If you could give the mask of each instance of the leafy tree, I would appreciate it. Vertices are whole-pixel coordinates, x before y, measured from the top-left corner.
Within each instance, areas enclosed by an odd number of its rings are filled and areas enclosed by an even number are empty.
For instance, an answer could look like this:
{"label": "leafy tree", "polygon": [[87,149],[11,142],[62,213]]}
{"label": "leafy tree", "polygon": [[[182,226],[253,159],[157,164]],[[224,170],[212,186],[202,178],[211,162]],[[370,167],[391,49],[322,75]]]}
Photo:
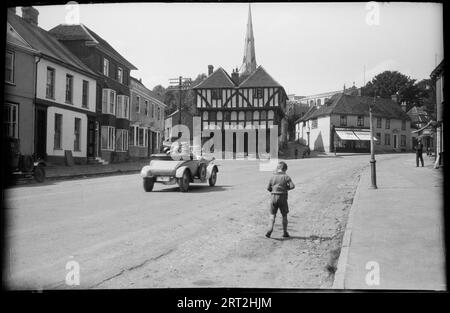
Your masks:
{"label": "leafy tree", "polygon": [[413,79],[397,71],[384,71],[376,76],[362,88],[361,93],[365,96],[378,96],[382,98],[391,98],[392,95],[397,95],[399,103],[405,101],[407,106],[407,110],[411,109],[414,106],[421,106],[426,104],[431,105],[432,99],[431,89],[427,89],[430,84],[429,80],[423,80],[418,83]]}

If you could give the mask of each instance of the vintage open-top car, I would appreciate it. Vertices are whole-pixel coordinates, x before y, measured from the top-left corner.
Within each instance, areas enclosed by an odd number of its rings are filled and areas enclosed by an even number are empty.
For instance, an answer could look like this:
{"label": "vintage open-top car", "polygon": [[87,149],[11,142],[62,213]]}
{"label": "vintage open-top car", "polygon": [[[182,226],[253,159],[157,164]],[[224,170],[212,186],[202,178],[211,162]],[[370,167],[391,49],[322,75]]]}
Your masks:
{"label": "vintage open-top car", "polygon": [[143,180],[143,187],[146,192],[152,191],[155,183],[162,183],[166,185],[178,184],[181,192],[188,192],[190,183],[204,183],[208,182],[209,186],[213,186],[216,184],[218,167],[214,162],[214,158],[209,159],[195,154],[190,151],[181,151],[181,147],[175,155],[173,149],[169,150],[165,153],[151,155],[150,164],[142,168],[141,173]]}

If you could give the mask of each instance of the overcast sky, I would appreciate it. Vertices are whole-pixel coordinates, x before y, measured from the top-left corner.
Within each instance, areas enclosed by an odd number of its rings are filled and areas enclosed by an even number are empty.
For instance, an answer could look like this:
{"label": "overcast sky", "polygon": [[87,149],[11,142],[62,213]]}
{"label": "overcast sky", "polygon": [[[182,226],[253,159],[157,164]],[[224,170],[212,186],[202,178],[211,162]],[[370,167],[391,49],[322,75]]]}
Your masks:
{"label": "overcast sky", "polygon": [[[366,7],[367,2],[355,3],[252,3],[252,12],[257,64],[263,66],[290,94],[307,95],[341,89],[345,83],[348,88],[354,81],[357,87],[364,84],[364,65],[366,69],[365,82],[375,75],[385,70],[397,70],[418,80],[427,78],[436,65],[443,57],[442,5],[426,3],[380,3],[378,25],[375,9]],[[132,76],[142,79],[144,84],[151,88],[158,84],[167,86],[169,79],[181,75],[194,78],[200,73],[206,73],[208,64],[223,68],[230,73],[233,68],[241,66],[243,54],[249,3],[186,3],[129,3],[85,5],[79,5],[79,22],[86,25],[110,43],[116,50],[137,67],[138,71],[132,71]],[[59,24],[77,20],[70,19],[75,11],[64,6],[35,6],[39,11],[39,26],[48,30]]]}

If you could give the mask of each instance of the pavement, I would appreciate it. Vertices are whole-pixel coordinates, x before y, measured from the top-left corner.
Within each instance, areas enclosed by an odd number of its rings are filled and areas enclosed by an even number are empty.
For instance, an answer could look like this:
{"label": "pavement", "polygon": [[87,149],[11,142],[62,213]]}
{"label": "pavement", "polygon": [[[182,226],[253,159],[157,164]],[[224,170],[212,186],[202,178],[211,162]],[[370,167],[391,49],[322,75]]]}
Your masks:
{"label": "pavement", "polygon": [[433,159],[424,155],[425,167],[416,167],[414,154],[403,154],[399,158],[379,160],[376,164],[377,189],[370,189],[371,181],[370,168],[365,169],[361,177],[350,212],[334,282],[333,289],[390,289],[413,290],[446,290],[446,285],[443,200],[443,174],[441,169],[433,169]]}
{"label": "pavement", "polygon": [[128,173],[132,173],[140,171],[142,167],[148,164],[150,162],[147,160],[142,160],[138,161],[128,162],[105,164],[107,165],[97,164],[75,165],[71,166],[59,165],[51,165],[47,166],[45,170],[47,179],[62,179],[69,178],[86,177],[100,175],[111,174]]}

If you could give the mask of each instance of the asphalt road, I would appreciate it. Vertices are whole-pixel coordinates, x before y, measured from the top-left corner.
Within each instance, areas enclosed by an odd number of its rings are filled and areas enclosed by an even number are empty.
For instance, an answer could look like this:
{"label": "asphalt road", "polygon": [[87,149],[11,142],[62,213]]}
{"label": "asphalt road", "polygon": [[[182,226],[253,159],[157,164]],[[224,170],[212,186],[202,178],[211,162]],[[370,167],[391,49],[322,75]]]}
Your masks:
{"label": "asphalt road", "polygon": [[[277,217],[275,229],[271,240],[263,237],[267,227],[269,195],[266,186],[271,173],[259,171],[258,161],[220,161],[217,185],[211,188],[206,184],[193,185],[189,193],[180,193],[177,187],[156,184],[152,193],[144,192],[139,174],[48,182],[43,185],[33,184],[18,186],[5,191],[6,235],[6,265],[4,275],[9,289],[28,289],[186,287],[328,288],[332,286],[333,275],[329,268],[335,265],[349,209],[362,169],[368,166],[369,155],[288,160],[288,172],[297,186],[289,195],[290,212],[289,223],[290,240],[282,238],[281,216]],[[80,286],[66,285],[66,264],[70,261],[77,261],[80,267]]]}

